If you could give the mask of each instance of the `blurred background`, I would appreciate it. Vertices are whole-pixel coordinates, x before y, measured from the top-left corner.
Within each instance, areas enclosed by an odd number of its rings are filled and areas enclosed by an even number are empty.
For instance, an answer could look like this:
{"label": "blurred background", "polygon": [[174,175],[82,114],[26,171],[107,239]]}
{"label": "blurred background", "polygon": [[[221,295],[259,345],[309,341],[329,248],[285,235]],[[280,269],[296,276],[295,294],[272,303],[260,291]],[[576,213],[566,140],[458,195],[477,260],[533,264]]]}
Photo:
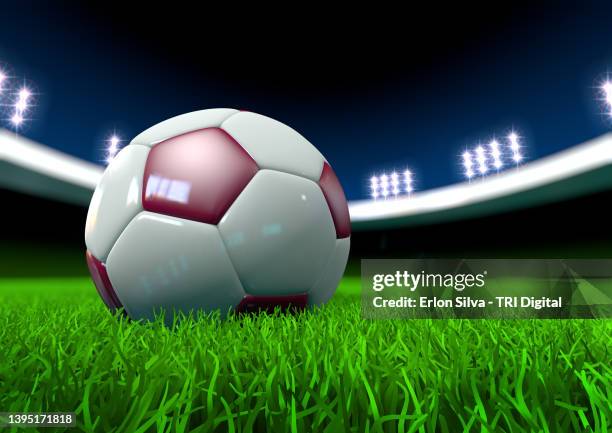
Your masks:
{"label": "blurred background", "polygon": [[612,126],[595,99],[595,89],[612,65],[612,4],[597,2],[564,7],[556,3],[500,2],[494,7],[450,6],[403,10],[376,9],[341,11],[259,9],[241,18],[230,9],[191,9],[186,7],[130,8],[110,2],[100,4],[31,2],[9,2],[1,7],[0,61],[17,80],[27,80],[37,94],[33,121],[22,127],[23,135],[92,162],[104,162],[104,141],[114,129],[125,142],[154,123],[184,112],[213,107],[233,107],[263,113],[291,125],[316,145],[333,164],[351,200],[366,196],[370,173],[412,167],[420,190],[456,182],[462,179],[458,158],[464,148],[516,127],[528,145],[528,158],[535,159],[599,135]]}
{"label": "blurred background", "polygon": [[[386,9],[318,10],[306,5],[283,9],[258,5],[238,16],[235,6],[192,9],[185,6],[133,8],[112,1],[99,4],[24,2],[1,5],[0,66],[12,80],[32,90],[32,113],[16,132],[44,145],[89,162],[104,165],[108,138],[115,133],[123,146],[140,131],[171,116],[203,108],[232,107],[266,114],[297,129],[322,151],[336,171],[350,200],[369,198],[369,177],[409,167],[414,174],[416,193],[464,181],[461,153],[513,130],[520,132],[527,164],[608,132],[612,121],[600,93],[612,64],[612,4],[596,2],[564,6],[557,3],[499,2],[492,6],[441,6],[395,10]],[[576,184],[598,184],[567,195],[542,193],[544,199],[496,213],[491,205],[486,212],[446,221],[423,219],[416,225],[405,219],[396,224],[355,225],[353,257],[381,255],[418,256],[609,256],[610,236],[603,203],[610,200],[609,170],[586,178],[570,179],[555,189],[573,191]],[[41,275],[87,272],[82,262],[85,204],[24,192],[9,165],[0,165],[6,179],[0,191],[3,204],[1,275]],[[3,105],[3,127],[11,129],[11,106]]]}

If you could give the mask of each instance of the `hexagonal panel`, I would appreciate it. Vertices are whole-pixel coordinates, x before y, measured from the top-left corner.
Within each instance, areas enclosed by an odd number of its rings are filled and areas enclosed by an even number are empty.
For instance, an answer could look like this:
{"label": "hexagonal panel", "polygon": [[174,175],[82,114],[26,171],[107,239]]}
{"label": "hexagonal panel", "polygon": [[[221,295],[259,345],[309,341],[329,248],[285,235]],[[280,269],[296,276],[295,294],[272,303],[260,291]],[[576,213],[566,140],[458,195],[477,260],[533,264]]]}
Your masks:
{"label": "hexagonal panel", "polygon": [[209,128],[183,134],[160,143],[151,149],[146,164],[144,176],[145,187],[143,193],[143,208],[149,211],[212,224],[216,224],[232,203],[258,170],[257,165],[244,149],[224,131],[218,128]]}
{"label": "hexagonal panel", "polygon": [[332,219],[321,190],[317,184],[307,179],[293,175],[269,170],[260,170],[219,222],[219,230],[246,292],[253,295],[287,295],[307,292],[322,273],[335,246],[336,235]]}
{"label": "hexagonal panel", "polygon": [[129,145],[122,149],[106,169],[92,197],[88,212],[85,229],[85,241],[88,249],[95,257],[104,262],[117,238],[132,218],[142,210],[141,198],[142,194],[142,186],[145,164],[150,149],[146,147],[137,145]]}
{"label": "hexagonal panel", "polygon": [[219,108],[217,109],[209,109],[192,112],[173,117],[157,124],[149,128],[138,135],[132,140],[131,144],[139,144],[148,146],[152,146],[167,139],[192,131],[206,128],[219,127],[223,121],[239,111],[225,108]]}
{"label": "hexagonal panel", "polygon": [[337,238],[345,238],[350,236],[351,232],[350,218],[348,204],[342,187],[335,173],[329,164],[325,161],[319,183],[327,202],[335,225]]}
{"label": "hexagonal panel", "polygon": [[253,158],[260,168],[272,169],[305,177],[315,181],[319,180],[323,166],[324,158],[318,150],[305,138],[287,125],[265,116],[249,112],[240,112],[235,114],[222,123],[221,128],[228,132]]}
{"label": "hexagonal panel", "polygon": [[165,309],[167,323],[171,323],[174,309],[186,312],[198,310],[210,311],[219,309],[223,315],[240,303],[245,294],[215,226],[147,212],[142,212],[131,221],[112,249],[107,262],[109,278],[130,316],[135,319],[153,319],[155,312]]}
{"label": "hexagonal panel", "polygon": [[325,269],[308,294],[308,303],[311,305],[320,305],[329,301],[334,294],[345,271],[350,249],[350,238],[345,238],[341,239],[337,239],[334,251],[327,264]]}

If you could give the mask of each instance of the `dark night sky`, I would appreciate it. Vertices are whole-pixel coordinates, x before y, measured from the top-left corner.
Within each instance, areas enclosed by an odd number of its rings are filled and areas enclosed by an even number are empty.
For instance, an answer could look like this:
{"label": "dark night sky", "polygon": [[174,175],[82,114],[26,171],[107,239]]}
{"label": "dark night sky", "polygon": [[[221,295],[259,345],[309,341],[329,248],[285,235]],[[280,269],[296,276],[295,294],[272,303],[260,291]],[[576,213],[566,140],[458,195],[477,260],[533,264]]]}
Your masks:
{"label": "dark night sky", "polygon": [[374,172],[409,166],[416,173],[419,190],[461,181],[458,157],[465,147],[504,133],[513,126],[525,137],[529,159],[541,157],[606,132],[612,124],[602,113],[595,88],[612,66],[612,4],[596,3],[563,7],[544,4],[534,8],[514,3],[497,3],[497,9],[452,9],[438,5],[432,10],[393,11],[354,10],[352,14],[302,10],[271,11],[260,8],[237,17],[237,4],[222,10],[191,11],[180,7],[130,11],[118,5],[90,6],[24,2],[3,5],[0,17],[0,61],[19,81],[26,77],[38,94],[34,120],[22,131],[26,136],[91,161],[102,161],[104,140],[114,128],[126,140],[154,123],[181,113],[203,108],[232,107],[263,113],[293,126],[318,147],[333,164],[351,200],[366,195],[367,179]]}

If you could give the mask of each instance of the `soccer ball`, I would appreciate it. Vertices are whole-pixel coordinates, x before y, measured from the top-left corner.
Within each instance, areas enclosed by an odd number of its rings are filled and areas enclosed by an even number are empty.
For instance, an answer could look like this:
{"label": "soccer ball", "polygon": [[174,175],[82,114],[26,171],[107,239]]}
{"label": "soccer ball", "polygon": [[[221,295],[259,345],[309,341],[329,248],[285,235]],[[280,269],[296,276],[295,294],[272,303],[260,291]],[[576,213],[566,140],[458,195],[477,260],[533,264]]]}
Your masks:
{"label": "soccer ball", "polygon": [[177,116],[145,130],[124,147],[106,169],[92,197],[85,228],[86,256],[89,269],[99,294],[111,311],[121,308],[132,319],[152,319],[162,310],[170,323],[177,312],[220,311],[223,316],[230,311],[268,310],[277,306],[301,308],[324,303],[331,298],[345,269],[350,247],[350,222],[346,198],[334,171],[316,148],[297,132],[284,124],[259,114],[229,109],[209,109]]}

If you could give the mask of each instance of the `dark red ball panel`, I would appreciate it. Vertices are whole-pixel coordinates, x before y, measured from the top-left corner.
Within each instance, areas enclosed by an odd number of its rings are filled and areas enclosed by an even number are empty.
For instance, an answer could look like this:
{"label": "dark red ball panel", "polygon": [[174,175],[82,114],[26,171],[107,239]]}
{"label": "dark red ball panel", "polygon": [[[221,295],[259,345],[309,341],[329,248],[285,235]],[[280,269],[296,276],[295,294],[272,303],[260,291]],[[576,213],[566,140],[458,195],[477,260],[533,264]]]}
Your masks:
{"label": "dark red ball panel", "polygon": [[145,168],[143,195],[143,208],[149,211],[216,225],[230,206],[258,170],[257,164],[250,156],[229,134],[218,128],[207,128],[173,137],[154,146],[149,153]]}
{"label": "dark red ball panel", "polygon": [[335,173],[328,163],[325,161],[319,183],[331,212],[336,231],[337,238],[344,238],[349,237],[351,233],[350,218],[347,201],[342,187]]}
{"label": "dark red ball panel", "polygon": [[300,294],[281,296],[262,296],[246,295],[234,310],[239,313],[266,312],[272,314],[277,306],[281,311],[302,310],[306,308],[308,303],[308,295],[304,293],[305,294]]}
{"label": "dark red ball panel", "polygon": [[[122,304],[119,300],[109,278],[105,265],[91,254],[88,250],[86,256],[87,264],[95,286],[99,294],[104,302],[113,314],[118,309],[124,308]],[[125,309],[123,311],[126,316]]]}

